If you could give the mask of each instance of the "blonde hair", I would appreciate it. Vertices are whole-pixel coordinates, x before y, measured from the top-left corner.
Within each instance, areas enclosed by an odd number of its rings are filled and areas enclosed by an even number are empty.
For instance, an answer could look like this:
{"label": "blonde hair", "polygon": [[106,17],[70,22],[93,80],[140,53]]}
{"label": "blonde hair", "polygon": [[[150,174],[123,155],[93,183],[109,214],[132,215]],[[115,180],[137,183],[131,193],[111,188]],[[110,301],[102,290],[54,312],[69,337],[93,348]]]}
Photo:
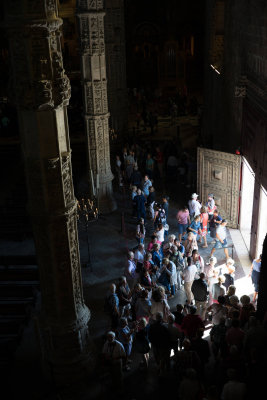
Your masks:
{"label": "blonde hair", "polygon": [[233,285],[230,285],[228,288],[227,295],[230,296],[235,295],[236,289],[237,288]]}
{"label": "blonde hair", "polygon": [[218,278],[218,283],[222,284],[223,283],[225,282],[225,278],[224,275],[220,275]]}
{"label": "blonde hair", "polygon": [[202,206],[200,212],[203,213],[207,213],[208,208],[206,206]]}

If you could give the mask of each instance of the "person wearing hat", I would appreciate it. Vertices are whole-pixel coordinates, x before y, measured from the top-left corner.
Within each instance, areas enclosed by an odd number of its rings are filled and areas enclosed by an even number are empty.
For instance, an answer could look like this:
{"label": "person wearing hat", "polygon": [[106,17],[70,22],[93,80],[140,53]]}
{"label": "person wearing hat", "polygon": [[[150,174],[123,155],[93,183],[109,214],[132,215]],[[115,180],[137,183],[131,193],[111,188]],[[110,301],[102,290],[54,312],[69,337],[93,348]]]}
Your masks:
{"label": "person wearing hat", "polygon": [[191,197],[191,201],[190,199],[188,203],[189,206],[189,210],[191,221],[195,216],[200,215],[200,212],[202,205],[198,199],[197,201],[198,195],[199,194],[193,193]]}
{"label": "person wearing hat", "polygon": [[217,227],[216,232],[216,236],[215,240],[216,240],[215,244],[211,251],[210,257],[212,257],[216,249],[223,248],[226,257],[226,261],[229,257],[228,250],[228,245],[226,235],[226,228],[227,220],[225,219],[223,219],[220,225]]}

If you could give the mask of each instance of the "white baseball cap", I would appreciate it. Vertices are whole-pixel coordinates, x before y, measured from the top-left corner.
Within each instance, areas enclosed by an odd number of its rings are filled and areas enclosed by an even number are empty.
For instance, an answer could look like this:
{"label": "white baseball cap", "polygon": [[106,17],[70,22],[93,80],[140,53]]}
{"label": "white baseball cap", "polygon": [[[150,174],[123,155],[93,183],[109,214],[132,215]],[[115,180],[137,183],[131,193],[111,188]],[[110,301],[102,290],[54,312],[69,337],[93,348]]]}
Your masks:
{"label": "white baseball cap", "polygon": [[193,193],[191,197],[193,198],[197,198],[198,196],[198,194],[194,193]]}

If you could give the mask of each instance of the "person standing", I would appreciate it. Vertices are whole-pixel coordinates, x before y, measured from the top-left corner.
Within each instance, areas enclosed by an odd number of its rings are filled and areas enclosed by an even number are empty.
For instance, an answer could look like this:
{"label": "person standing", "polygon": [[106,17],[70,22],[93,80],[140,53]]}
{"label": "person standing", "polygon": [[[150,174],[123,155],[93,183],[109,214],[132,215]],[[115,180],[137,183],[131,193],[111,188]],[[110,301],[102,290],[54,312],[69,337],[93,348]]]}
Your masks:
{"label": "person standing", "polygon": [[146,230],[145,227],[144,220],[145,219],[141,218],[136,228],[136,239],[138,243],[139,244],[143,244],[145,239]]}
{"label": "person standing", "polygon": [[190,217],[192,220],[195,216],[200,215],[200,211],[202,206],[201,202],[198,199],[197,201],[198,195],[199,194],[193,193],[191,197],[191,201],[190,199],[189,202],[188,201]]}
{"label": "person standing", "polygon": [[262,255],[260,255],[258,259],[254,259],[251,266],[251,270],[249,274],[250,277],[251,275],[253,286],[254,284],[254,289],[253,302],[255,302],[256,301],[259,289],[259,282],[261,267],[261,261]]}
{"label": "person standing", "polygon": [[102,352],[103,357],[105,363],[109,370],[114,388],[115,390],[122,391],[123,378],[122,367],[122,362],[126,357],[125,351],[123,345],[119,341],[115,339],[115,334],[112,330],[107,333],[107,339],[103,347]]}
{"label": "person standing", "polygon": [[218,209],[214,210],[214,211],[209,223],[210,235],[210,237],[214,240],[210,243],[215,243],[216,235],[216,231],[217,227],[221,224],[222,220],[221,216],[219,214]]}
{"label": "person standing", "polygon": [[153,186],[152,185],[152,182],[150,180],[148,175],[145,175],[144,178],[143,186],[143,190],[144,196],[148,197],[149,193],[149,187]]}
{"label": "person standing", "polygon": [[191,289],[194,296],[195,301],[195,305],[197,309],[197,314],[201,317],[202,321],[205,321],[206,317],[206,313],[208,305],[208,295],[209,293],[207,284],[205,280],[205,275],[204,273],[200,273],[200,278],[194,281],[192,285],[192,289]]}
{"label": "person standing", "polygon": [[176,217],[178,224],[178,233],[179,241],[181,242],[183,236],[186,234],[187,228],[191,221],[190,220],[189,211],[187,207],[185,206],[179,210],[176,216]]}
{"label": "person standing", "polygon": [[141,216],[145,222],[146,215],[146,208],[145,210],[146,199],[143,194],[142,195],[141,189],[137,189],[137,195],[135,196],[133,201],[135,202],[136,206],[137,213],[137,217],[140,221]]}
{"label": "person standing", "polygon": [[198,271],[196,265],[195,266],[192,262],[192,258],[191,257],[187,257],[187,266],[184,270],[183,272],[184,288],[186,295],[187,296],[188,304],[191,304],[194,297],[192,292],[191,290],[193,282],[194,282],[195,276]]}
{"label": "person standing", "polygon": [[216,241],[214,246],[211,251],[210,258],[213,255],[216,249],[223,248],[226,257],[226,261],[229,257],[228,250],[228,245],[226,235],[227,234],[226,231],[227,220],[225,219],[223,219],[219,225],[216,230]]}
{"label": "person standing", "polygon": [[200,220],[201,224],[201,228],[200,243],[202,242],[202,237],[203,239],[204,245],[201,247],[206,248],[208,247],[207,242],[208,224],[209,215],[208,214],[206,205],[201,208]]}

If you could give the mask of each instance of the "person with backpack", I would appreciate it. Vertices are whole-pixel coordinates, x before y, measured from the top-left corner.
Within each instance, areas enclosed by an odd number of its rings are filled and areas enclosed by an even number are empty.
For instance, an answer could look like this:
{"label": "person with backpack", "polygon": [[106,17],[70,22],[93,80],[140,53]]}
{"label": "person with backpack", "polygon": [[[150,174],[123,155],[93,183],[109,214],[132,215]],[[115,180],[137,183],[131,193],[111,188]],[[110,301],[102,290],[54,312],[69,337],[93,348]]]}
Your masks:
{"label": "person with backpack", "polygon": [[116,293],[116,284],[112,283],[109,288],[109,289],[105,298],[104,309],[105,313],[109,315],[111,319],[111,329],[116,330],[118,326],[120,313],[119,310],[119,299],[117,294]]}
{"label": "person with backpack", "polygon": [[156,211],[154,215],[154,225],[155,229],[157,228],[159,224],[162,224],[164,226],[166,223],[166,214],[164,209],[161,205],[157,205],[157,207]]}

